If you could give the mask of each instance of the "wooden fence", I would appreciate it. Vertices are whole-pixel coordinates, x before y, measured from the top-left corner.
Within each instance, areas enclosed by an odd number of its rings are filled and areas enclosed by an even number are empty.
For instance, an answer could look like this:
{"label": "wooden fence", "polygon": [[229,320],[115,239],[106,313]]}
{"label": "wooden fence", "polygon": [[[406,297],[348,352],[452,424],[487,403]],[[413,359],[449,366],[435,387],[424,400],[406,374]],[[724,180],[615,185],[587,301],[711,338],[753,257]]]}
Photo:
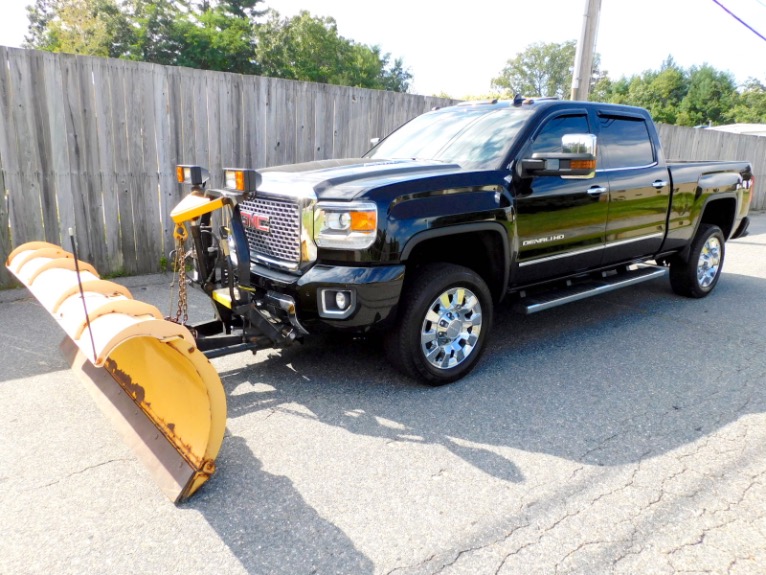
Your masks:
{"label": "wooden fence", "polygon": [[751,162],[755,179],[755,193],[751,202],[751,210],[766,210],[766,136],[743,135],[715,130],[691,128],[658,124],[659,132],[666,158],[671,159],[696,160],[742,160]]}
{"label": "wooden fence", "polygon": [[[81,258],[93,263],[101,273],[140,273],[156,271],[173,246],[169,212],[184,192],[175,181],[175,164],[184,163],[200,164],[210,169],[212,186],[222,186],[222,167],[263,167],[310,160],[359,156],[369,149],[371,137],[384,136],[405,121],[433,107],[454,102],[443,99],[388,92],[198,70],[108,59],[57,54],[0,47],[0,255],[3,261],[14,247],[28,240],[42,239],[69,247],[68,229],[74,227]],[[0,265],[0,286],[12,285],[10,274]]]}
{"label": "wooden fence", "polygon": [[[209,167],[213,186],[221,186],[222,167],[263,167],[310,160],[358,156],[368,150],[370,137],[384,136],[405,121],[437,105],[453,103],[438,98],[189,69],[118,60],[56,54],[0,47],[0,259],[24,241],[42,239],[69,247],[68,228],[75,229],[80,255],[103,273],[142,273],[156,271],[172,247],[172,230],[168,214],[184,192],[176,182],[174,166],[183,162]],[[766,138],[664,126],[659,126],[668,157],[691,159],[743,159],[753,162],[757,183],[753,209],[766,209]],[[12,285],[11,275],[0,265],[0,287]]]}

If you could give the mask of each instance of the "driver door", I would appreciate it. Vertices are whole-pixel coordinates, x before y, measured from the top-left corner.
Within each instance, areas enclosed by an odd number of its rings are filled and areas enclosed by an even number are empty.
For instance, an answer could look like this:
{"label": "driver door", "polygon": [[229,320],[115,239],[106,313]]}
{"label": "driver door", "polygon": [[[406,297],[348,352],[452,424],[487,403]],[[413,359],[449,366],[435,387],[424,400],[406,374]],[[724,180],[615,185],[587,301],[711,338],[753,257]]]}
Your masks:
{"label": "driver door", "polygon": [[[519,267],[517,276],[519,283],[531,283],[599,266],[603,255],[609,203],[609,182],[607,176],[597,172],[595,177],[587,179],[572,179],[559,176],[536,176],[517,180],[516,197],[519,244]],[[562,152],[562,135],[594,133],[589,127],[587,112],[575,112],[564,112],[546,119],[522,153],[522,157],[528,157],[537,152]]]}

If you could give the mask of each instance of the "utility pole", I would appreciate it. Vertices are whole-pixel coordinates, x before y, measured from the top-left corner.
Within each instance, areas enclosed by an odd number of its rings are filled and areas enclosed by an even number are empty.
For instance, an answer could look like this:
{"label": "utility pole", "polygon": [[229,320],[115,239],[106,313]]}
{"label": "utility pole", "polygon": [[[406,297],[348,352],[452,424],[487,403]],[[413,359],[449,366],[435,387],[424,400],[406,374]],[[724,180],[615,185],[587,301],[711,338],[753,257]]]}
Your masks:
{"label": "utility pole", "polygon": [[601,0],[585,0],[585,10],[583,24],[580,39],[577,46],[571,92],[571,100],[587,100],[589,91],[598,26],[601,4]]}

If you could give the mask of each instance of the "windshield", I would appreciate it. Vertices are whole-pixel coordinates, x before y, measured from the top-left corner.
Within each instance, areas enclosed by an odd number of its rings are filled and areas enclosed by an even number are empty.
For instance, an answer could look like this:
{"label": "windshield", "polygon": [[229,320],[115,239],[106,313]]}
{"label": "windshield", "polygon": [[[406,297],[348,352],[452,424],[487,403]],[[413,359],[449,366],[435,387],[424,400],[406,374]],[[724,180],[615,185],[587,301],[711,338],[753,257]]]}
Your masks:
{"label": "windshield", "polygon": [[457,106],[421,115],[399,128],[368,153],[365,157],[385,159],[426,159],[458,164],[465,168],[478,169],[499,169],[512,142],[530,114],[528,109],[506,107],[489,109],[485,106],[473,108]]}

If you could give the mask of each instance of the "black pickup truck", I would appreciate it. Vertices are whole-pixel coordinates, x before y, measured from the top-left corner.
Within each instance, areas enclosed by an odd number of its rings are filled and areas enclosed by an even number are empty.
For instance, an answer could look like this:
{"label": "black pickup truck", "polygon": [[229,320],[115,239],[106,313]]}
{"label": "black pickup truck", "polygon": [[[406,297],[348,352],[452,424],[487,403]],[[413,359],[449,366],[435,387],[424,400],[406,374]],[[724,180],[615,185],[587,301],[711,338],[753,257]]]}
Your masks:
{"label": "black pickup truck", "polygon": [[285,345],[320,331],[383,332],[387,356],[399,370],[434,386],[464,377],[479,361],[493,324],[493,306],[510,294],[525,314],[667,275],[675,293],[697,299],[713,291],[722,270],[726,240],[744,235],[754,178],[747,162],[668,162],[664,157],[655,127],[646,110],[626,106],[518,97],[512,101],[469,103],[433,110],[401,126],[361,158],[322,161],[257,170],[227,170],[224,190],[205,190],[204,169],[179,165],[179,180],[194,185],[192,196],[218,201],[228,213],[219,227],[207,212],[190,220],[196,268],[192,278],[214,301],[217,319],[194,327],[198,345],[210,357],[248,349]]}

